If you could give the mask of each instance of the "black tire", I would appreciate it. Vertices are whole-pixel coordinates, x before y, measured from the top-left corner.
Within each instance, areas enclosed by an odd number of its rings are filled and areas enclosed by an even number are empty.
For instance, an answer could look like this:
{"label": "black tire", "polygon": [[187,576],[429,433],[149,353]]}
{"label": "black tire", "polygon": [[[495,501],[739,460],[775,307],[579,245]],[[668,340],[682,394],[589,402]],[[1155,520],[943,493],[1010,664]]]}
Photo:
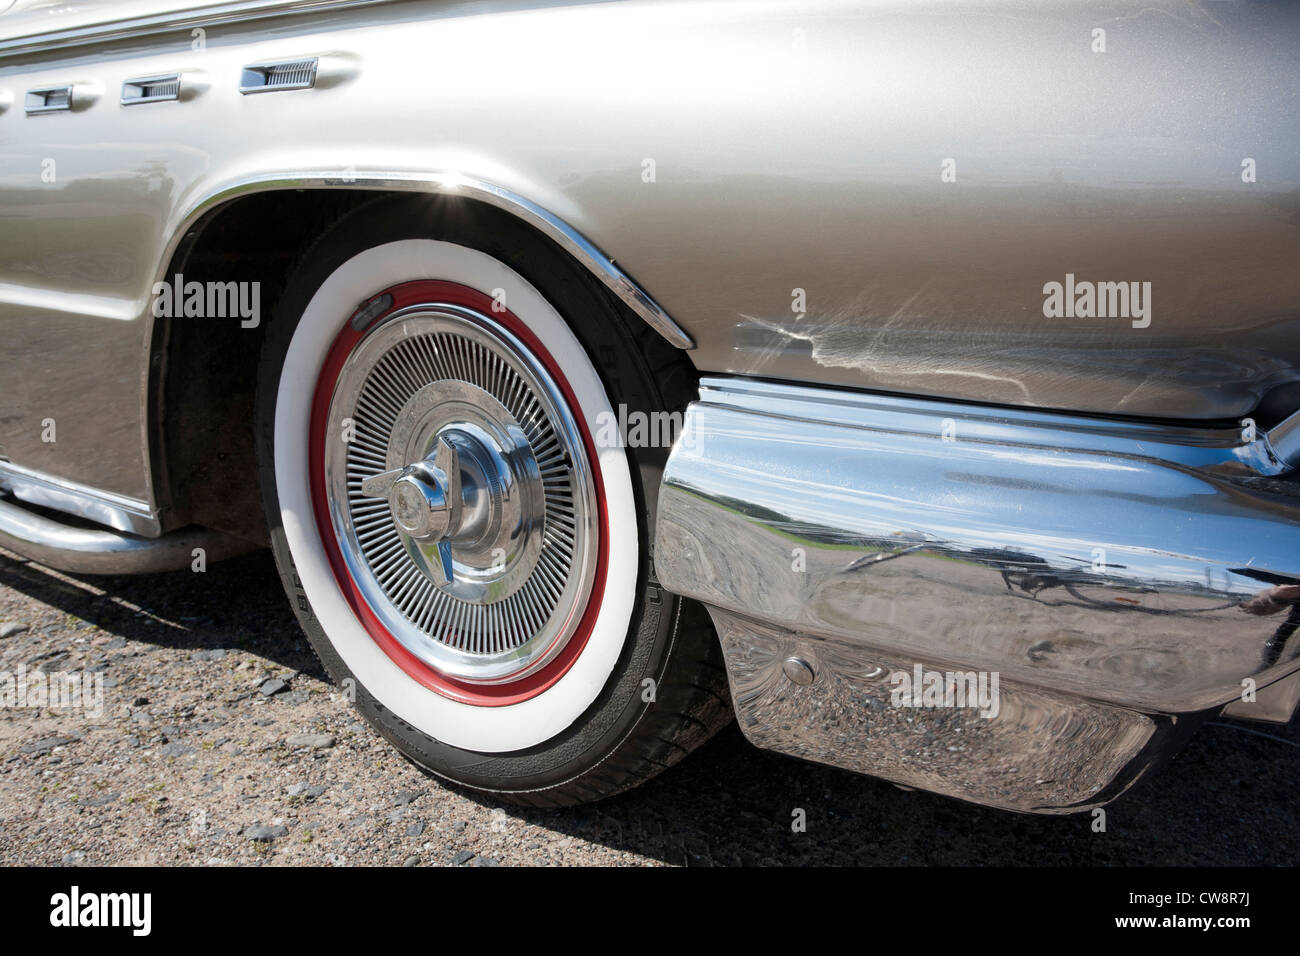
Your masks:
{"label": "black tire", "polygon": [[[633,622],[614,670],[594,703],[563,732],[531,748],[502,753],[483,753],[450,746],[403,721],[356,680],[313,613],[293,563],[282,524],[274,461],[275,406],[281,368],[303,310],[326,278],[350,258],[371,247],[402,239],[437,239],[472,248],[496,258],[532,283],[568,323],[594,364],[612,402],[649,413],[680,410],[693,398],[696,378],[691,363],[632,314],[564,252],[499,210],[460,200],[384,197],[354,210],[328,229],[300,258],[272,317],[261,365],[258,390],[259,475],[273,549],[282,580],[303,629],[334,681],[355,680],[356,705],[369,722],[404,755],[428,772],[524,806],[563,806],[603,799],[649,779],[695,749],[732,718],[732,711],[717,641],[703,608],[661,589],[653,575],[654,508],[667,449],[628,448],[642,547]],[[644,700],[647,680],[653,681],[653,701]]]}

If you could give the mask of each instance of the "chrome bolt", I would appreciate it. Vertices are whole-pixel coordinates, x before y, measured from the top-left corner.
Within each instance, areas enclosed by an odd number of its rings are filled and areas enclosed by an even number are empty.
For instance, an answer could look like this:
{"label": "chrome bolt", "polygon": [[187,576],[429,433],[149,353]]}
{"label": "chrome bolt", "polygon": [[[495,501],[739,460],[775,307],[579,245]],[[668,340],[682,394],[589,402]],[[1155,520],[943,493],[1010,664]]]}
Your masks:
{"label": "chrome bolt", "polygon": [[812,683],[815,678],[814,668],[806,661],[796,656],[791,656],[784,660],[782,667],[783,672],[788,679],[797,685],[806,686]]}

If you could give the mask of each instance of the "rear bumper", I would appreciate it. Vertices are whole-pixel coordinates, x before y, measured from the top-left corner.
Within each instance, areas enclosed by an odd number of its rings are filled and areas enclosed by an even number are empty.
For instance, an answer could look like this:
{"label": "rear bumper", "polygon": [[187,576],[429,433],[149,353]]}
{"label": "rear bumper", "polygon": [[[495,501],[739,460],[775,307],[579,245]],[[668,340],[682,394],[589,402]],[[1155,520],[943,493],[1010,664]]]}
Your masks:
{"label": "rear bumper", "polygon": [[[1180,742],[1195,717],[1241,700],[1245,681],[1298,693],[1300,607],[1280,588],[1300,583],[1300,493],[1264,437],[1247,443],[1236,428],[1190,429],[894,398],[745,380],[706,378],[667,464],[657,514],[656,570],[664,587],[707,604],[718,623],[742,728],[759,745],[1000,807],[1044,811],[1076,809],[1109,799]],[[996,681],[1002,705],[994,717],[941,697],[936,707],[902,691],[919,664],[923,675],[972,674]],[[1261,718],[1294,709],[1294,699],[1261,709]]]}

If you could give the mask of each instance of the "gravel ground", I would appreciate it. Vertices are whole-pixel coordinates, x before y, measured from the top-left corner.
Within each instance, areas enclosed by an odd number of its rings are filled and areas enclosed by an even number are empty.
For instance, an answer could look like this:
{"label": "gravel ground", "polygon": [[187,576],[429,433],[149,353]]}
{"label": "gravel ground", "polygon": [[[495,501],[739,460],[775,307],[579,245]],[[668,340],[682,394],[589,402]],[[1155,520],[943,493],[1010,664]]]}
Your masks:
{"label": "gravel ground", "polygon": [[[1033,817],[997,812],[756,750],[732,726],[682,764],[634,792],[595,806],[564,811],[524,811],[456,790],[420,773],[364,724],[328,680],[297,628],[266,552],[192,572],[134,578],[69,578],[0,551],[0,671],[86,671],[103,675],[103,714],[32,708],[0,708],[0,864],[568,865],[905,864],[1293,864],[1300,854],[1300,819],[1294,811],[1300,784],[1300,725],[1207,724],[1172,764],[1107,809],[1106,832],[1093,832],[1091,816]],[[807,832],[792,832],[791,820],[803,809]]]}

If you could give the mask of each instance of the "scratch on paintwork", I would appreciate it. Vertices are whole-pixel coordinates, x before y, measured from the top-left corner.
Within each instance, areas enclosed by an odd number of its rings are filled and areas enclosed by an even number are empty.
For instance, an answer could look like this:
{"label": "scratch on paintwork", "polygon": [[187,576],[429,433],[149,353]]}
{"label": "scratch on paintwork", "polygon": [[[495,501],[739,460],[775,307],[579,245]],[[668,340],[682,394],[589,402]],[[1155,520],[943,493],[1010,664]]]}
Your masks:
{"label": "scratch on paintwork", "polygon": [[1154,384],[1158,385],[1163,383],[1156,381],[1153,384],[1153,376],[1148,373],[1144,379],[1129,389],[1121,396],[1116,400],[1115,405],[1116,410],[1125,408],[1136,397],[1150,386]]}
{"label": "scratch on paintwork", "polygon": [[1141,19],[1149,14],[1154,14],[1184,25],[1204,35],[1208,35],[1199,21],[1198,15],[1209,20],[1217,27],[1223,28],[1223,22],[1209,10],[1207,5],[1193,0],[1184,0],[1183,7],[1188,16],[1184,17],[1177,16],[1170,10],[1153,7],[1145,7],[1132,14],[1122,16],[1118,15],[1101,19],[1101,23],[1114,23]]}
{"label": "scratch on paintwork", "polygon": [[915,348],[906,353],[890,347],[890,333],[899,330],[915,330],[931,323],[938,317],[924,307],[927,283],[887,314],[881,315],[870,305],[871,293],[864,292],[847,305],[796,320],[774,321],[741,312],[741,319],[782,337],[756,355],[758,369],[785,350],[782,342],[801,341],[810,343],[812,360],[821,366],[858,369],[874,375],[878,380],[897,379],[901,376],[943,375],[1005,383],[1015,388],[1026,402],[1032,402],[1031,393],[1020,379],[1004,374],[942,365],[935,361],[917,357]]}

